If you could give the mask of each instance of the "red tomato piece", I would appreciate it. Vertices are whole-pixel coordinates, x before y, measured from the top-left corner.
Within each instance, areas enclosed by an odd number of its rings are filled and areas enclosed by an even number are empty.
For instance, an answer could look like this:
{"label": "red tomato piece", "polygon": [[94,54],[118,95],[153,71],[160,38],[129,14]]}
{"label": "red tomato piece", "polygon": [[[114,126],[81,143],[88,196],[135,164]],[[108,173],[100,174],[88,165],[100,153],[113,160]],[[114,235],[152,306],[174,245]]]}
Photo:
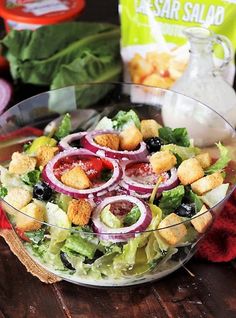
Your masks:
{"label": "red tomato piece", "polygon": [[20,228],[15,228],[15,231],[19,237],[21,239],[27,242],[30,242],[30,239],[26,236],[24,231],[19,229]]}
{"label": "red tomato piece", "polygon": [[101,159],[104,170],[105,169],[113,170],[113,166],[111,162],[110,161],[105,159]]}

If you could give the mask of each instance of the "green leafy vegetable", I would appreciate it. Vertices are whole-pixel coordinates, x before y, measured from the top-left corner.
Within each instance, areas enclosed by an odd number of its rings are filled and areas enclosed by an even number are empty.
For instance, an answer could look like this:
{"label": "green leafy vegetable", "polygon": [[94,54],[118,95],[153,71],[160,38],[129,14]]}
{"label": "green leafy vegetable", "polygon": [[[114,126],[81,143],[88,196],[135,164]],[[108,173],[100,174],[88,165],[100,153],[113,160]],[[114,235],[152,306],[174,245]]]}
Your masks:
{"label": "green leafy vegetable", "polygon": [[190,146],[190,142],[188,134],[186,128],[178,128],[172,129],[168,127],[161,127],[163,128],[159,128],[159,137],[167,144],[175,144],[179,146],[188,147]]}
{"label": "green leafy vegetable", "polygon": [[216,145],[218,148],[220,152],[220,156],[218,160],[204,172],[207,174],[211,174],[215,172],[223,170],[228,164],[230,162],[231,158],[230,158],[228,149],[219,142]]}
{"label": "green leafy vegetable", "polygon": [[110,205],[107,205],[102,211],[100,215],[100,218],[102,222],[106,225],[111,228],[119,228],[123,225],[122,224],[121,220],[114,215],[110,210]]}
{"label": "green leafy vegetable", "polygon": [[0,197],[3,198],[8,194],[8,192],[7,188],[6,188],[2,186],[1,188],[0,186]]}
{"label": "green leafy vegetable", "polygon": [[21,176],[21,178],[24,183],[28,185],[33,186],[39,181],[41,173],[39,170],[35,170],[28,172],[28,173]]}
{"label": "green leafy vegetable", "polygon": [[131,212],[128,212],[123,221],[123,223],[125,226],[129,226],[137,222],[140,217],[141,213],[138,207],[137,206],[133,207],[130,211]]}
{"label": "green leafy vegetable", "polygon": [[7,56],[10,63],[11,72],[14,79],[20,79],[25,83],[45,85],[50,85],[59,72],[62,65],[68,65],[73,61],[83,52],[97,50],[101,47],[101,52],[107,46],[113,48],[117,56],[119,49],[119,28],[114,25],[102,23],[68,22],[68,23],[42,27],[34,31],[24,30],[20,32],[13,30],[3,39],[2,43],[4,48],[4,52]]}
{"label": "green leafy vegetable", "polygon": [[106,182],[112,177],[113,173],[111,170],[107,169],[103,169],[101,172],[101,180],[105,182]]}
{"label": "green leafy vegetable", "polygon": [[24,144],[23,147],[23,151],[26,152],[27,152],[31,145],[31,142]]}
{"label": "green leafy vegetable", "polygon": [[203,205],[203,203],[199,196],[195,194],[192,190],[188,189],[186,189],[185,196],[185,197],[189,202],[190,203],[194,203],[195,205],[195,211],[198,212],[200,211]]}
{"label": "green leafy vegetable", "polygon": [[45,230],[45,228],[41,228],[41,229],[35,231],[31,231],[25,232],[25,234],[30,240],[32,242],[35,244],[38,244],[42,242],[44,238],[46,228]]}
{"label": "green leafy vegetable", "polygon": [[54,135],[58,140],[60,140],[69,134],[71,130],[71,118],[70,114],[66,113],[61,122]]}
{"label": "green leafy vegetable", "polygon": [[78,234],[74,234],[70,236],[66,239],[66,241],[64,247],[69,249],[70,250],[80,254],[89,258],[89,259],[93,259],[97,246],[94,244],[83,238]]}
{"label": "green leafy vegetable", "polygon": [[180,205],[185,193],[184,186],[182,185],[180,185],[175,188],[170,190],[164,191],[162,193],[162,197],[160,200],[159,206],[160,208],[163,212],[166,215],[170,213],[175,211],[176,208]]}
{"label": "green leafy vegetable", "polygon": [[124,129],[124,128],[134,124],[136,127],[140,129],[140,121],[138,116],[132,109],[128,111],[119,111],[116,115],[112,120],[113,124],[113,128],[117,130],[121,130]]}
{"label": "green leafy vegetable", "polygon": [[229,187],[229,183],[225,184],[223,184],[210,191],[205,194],[201,196],[202,201],[210,207],[210,208],[215,206],[218,203],[224,199],[227,193]]}
{"label": "green leafy vegetable", "polygon": [[161,148],[161,150],[168,150],[172,152],[172,153],[176,155],[177,154],[182,160],[186,160],[190,158],[194,157],[200,153],[201,151],[199,148],[195,147],[188,147],[178,146],[174,144],[170,144],[166,145],[163,145]]}

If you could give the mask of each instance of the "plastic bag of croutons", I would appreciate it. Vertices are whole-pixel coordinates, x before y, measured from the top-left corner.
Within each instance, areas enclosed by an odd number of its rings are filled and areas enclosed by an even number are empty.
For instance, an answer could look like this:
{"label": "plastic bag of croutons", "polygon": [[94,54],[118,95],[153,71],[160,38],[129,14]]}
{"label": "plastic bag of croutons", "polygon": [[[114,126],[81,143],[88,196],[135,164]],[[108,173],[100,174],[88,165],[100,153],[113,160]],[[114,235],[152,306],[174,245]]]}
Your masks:
{"label": "plastic bag of croutons", "polygon": [[[217,34],[227,37],[231,42],[233,49],[233,54],[235,54],[236,42],[236,0],[217,0],[213,2],[208,0],[189,1],[179,0],[120,0],[119,5],[122,38],[121,43],[121,53],[124,64],[124,81],[170,89],[177,79],[181,76],[187,65],[189,56],[189,44],[183,32],[186,27],[199,26],[208,28]],[[234,83],[235,67],[233,59],[224,70],[223,75],[230,84]],[[216,65],[222,63],[224,56],[222,50],[216,50],[214,58]]]}

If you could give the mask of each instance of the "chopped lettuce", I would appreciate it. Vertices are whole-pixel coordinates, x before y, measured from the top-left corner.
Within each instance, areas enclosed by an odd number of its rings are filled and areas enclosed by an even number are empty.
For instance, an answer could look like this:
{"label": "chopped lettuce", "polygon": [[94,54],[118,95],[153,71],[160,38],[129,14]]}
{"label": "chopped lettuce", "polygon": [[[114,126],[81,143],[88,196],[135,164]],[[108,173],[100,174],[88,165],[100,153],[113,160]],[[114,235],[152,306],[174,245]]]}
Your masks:
{"label": "chopped lettuce", "polygon": [[139,130],[140,128],[140,121],[138,116],[132,109],[128,111],[119,111],[116,115],[112,120],[113,124],[113,128],[117,130],[122,130],[126,128],[131,125],[135,125]]}
{"label": "chopped lettuce", "polygon": [[122,225],[122,223],[120,219],[113,214],[110,210],[110,205],[107,205],[102,211],[100,215],[100,218],[102,222],[106,225],[111,228],[120,228]]}
{"label": "chopped lettuce", "polygon": [[34,170],[29,172],[28,173],[21,176],[22,181],[26,184],[32,186],[33,186],[39,181],[41,174],[42,173],[38,170]]}
{"label": "chopped lettuce", "polygon": [[48,202],[46,205],[46,221],[50,224],[54,225],[49,228],[49,231],[51,235],[51,239],[49,249],[49,251],[53,253],[57,253],[60,249],[62,244],[67,238],[70,234],[71,223],[68,218],[67,214],[55,204]]}
{"label": "chopped lettuce", "polygon": [[180,146],[173,144],[169,144],[167,145],[163,145],[161,148],[161,150],[168,150],[175,154],[177,154],[182,160],[186,160],[190,158],[194,157],[200,153],[201,151],[199,148],[195,147],[186,147]]}
{"label": "chopped lettuce", "polygon": [[160,200],[159,206],[160,208],[163,212],[166,215],[170,213],[175,211],[176,208],[180,205],[185,193],[185,190],[183,185],[180,185],[170,190],[164,191],[162,192],[162,196]]}
{"label": "chopped lettuce", "polygon": [[41,243],[44,239],[44,237],[46,229],[47,228],[43,227],[38,230],[34,231],[29,231],[25,232],[25,235],[29,238],[32,243],[37,244]]}
{"label": "chopped lettuce", "polygon": [[228,164],[230,162],[231,158],[230,158],[228,149],[219,142],[216,145],[218,148],[220,152],[220,156],[218,160],[204,172],[207,174],[211,174],[215,172],[223,170]]}
{"label": "chopped lettuce", "polygon": [[211,208],[212,207],[213,207],[218,203],[224,199],[228,190],[229,186],[229,183],[225,184],[222,184],[214,189],[201,196],[202,201],[208,206]]}
{"label": "chopped lettuce", "polygon": [[163,140],[165,144],[175,144],[179,146],[188,147],[190,146],[190,142],[187,130],[186,128],[178,128],[172,129],[168,127],[161,127],[163,128],[159,128],[159,137]]}
{"label": "chopped lettuce", "polygon": [[71,118],[70,114],[66,113],[61,122],[54,135],[58,140],[60,140],[66,136],[70,134],[71,128]]}
{"label": "chopped lettuce", "polygon": [[95,130],[112,130],[113,128],[113,123],[111,119],[105,116],[98,122],[98,123],[96,127],[95,126]]}
{"label": "chopped lettuce", "polygon": [[0,197],[3,198],[8,194],[8,191],[6,187],[1,186],[0,189]]}
{"label": "chopped lettuce", "polygon": [[89,258],[89,259],[93,259],[95,252],[97,248],[97,245],[94,244],[83,238],[78,234],[76,233],[77,234],[70,235],[66,240],[64,247],[70,250],[80,254]]}
{"label": "chopped lettuce", "polygon": [[141,213],[138,207],[136,206],[134,207],[130,210],[131,211],[127,213],[123,221],[124,226],[129,226],[137,222],[140,217]]}

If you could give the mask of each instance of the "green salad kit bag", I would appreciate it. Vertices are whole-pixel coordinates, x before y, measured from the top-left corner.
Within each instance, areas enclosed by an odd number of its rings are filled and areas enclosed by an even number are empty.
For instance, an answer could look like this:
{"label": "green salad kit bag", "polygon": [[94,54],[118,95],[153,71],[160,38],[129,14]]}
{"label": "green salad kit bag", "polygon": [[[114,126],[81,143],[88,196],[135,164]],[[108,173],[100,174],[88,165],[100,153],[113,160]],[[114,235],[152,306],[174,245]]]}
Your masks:
{"label": "green salad kit bag", "polygon": [[[121,45],[121,53],[124,64],[124,77],[126,81],[165,88],[171,88],[175,82],[183,73],[188,62],[189,54],[189,45],[187,39],[183,33],[183,30],[188,27],[199,26],[207,28],[230,42],[232,46],[232,56],[234,56],[236,44],[236,1],[232,0],[217,0],[213,2],[206,0],[193,1],[173,0],[120,0],[119,8],[121,21],[121,32],[122,36]],[[223,69],[223,77],[231,84],[233,83],[235,71],[234,61],[233,60]],[[214,49],[214,59],[216,65],[220,65],[224,59],[224,53],[221,46],[217,45]]]}

